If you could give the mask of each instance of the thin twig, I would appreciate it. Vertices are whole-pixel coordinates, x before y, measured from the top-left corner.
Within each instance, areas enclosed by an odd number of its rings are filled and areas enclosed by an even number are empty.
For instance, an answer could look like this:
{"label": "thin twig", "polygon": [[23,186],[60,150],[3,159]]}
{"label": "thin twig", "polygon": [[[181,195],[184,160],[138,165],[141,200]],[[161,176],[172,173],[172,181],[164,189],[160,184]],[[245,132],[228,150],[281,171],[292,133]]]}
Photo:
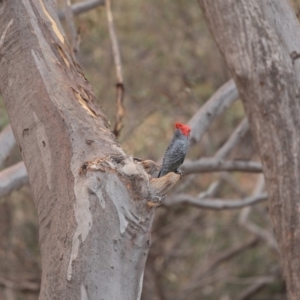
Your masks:
{"label": "thin twig", "polygon": [[[99,6],[103,6],[105,4],[105,0],[90,0],[88,1],[80,2],[72,5],[71,7],[72,9],[73,14],[76,15],[86,12],[95,8]],[[65,11],[63,10],[59,11],[58,12],[58,16],[60,20],[66,19],[65,18]]]}
{"label": "thin twig", "polygon": [[256,162],[252,162],[235,160],[231,161],[232,160],[226,160],[211,158],[202,158],[196,161],[187,161],[182,165],[181,169],[185,174],[198,173],[212,172],[221,171],[237,171],[241,172],[260,173],[262,172],[262,167],[260,163]]}
{"label": "thin twig", "polygon": [[108,24],[109,32],[112,45],[113,54],[116,71],[117,81],[116,87],[117,93],[117,104],[116,123],[113,131],[116,137],[118,137],[123,126],[122,121],[125,113],[124,102],[124,96],[125,90],[122,71],[121,57],[119,47],[118,41],[115,29],[112,12],[111,7],[111,0],[106,0],[106,8]]}

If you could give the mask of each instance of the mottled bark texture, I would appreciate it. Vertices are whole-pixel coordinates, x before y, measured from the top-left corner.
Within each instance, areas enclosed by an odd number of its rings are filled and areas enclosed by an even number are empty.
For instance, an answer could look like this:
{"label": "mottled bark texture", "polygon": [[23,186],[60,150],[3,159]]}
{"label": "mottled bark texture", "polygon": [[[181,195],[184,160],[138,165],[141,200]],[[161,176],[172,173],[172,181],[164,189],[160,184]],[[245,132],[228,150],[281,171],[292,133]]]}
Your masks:
{"label": "mottled bark texture", "polygon": [[[288,27],[286,23],[293,13],[286,0],[274,0],[272,6],[270,1],[264,1],[263,7],[261,1],[255,0],[199,0],[200,4],[209,27],[228,66],[236,83],[240,95],[243,101],[246,111],[260,154],[266,179],[269,198],[270,212],[280,249],[283,267],[287,284],[289,299],[300,300],[300,157],[300,105],[298,72],[299,60],[294,60],[290,57],[292,46],[287,47],[279,33],[280,23],[275,27],[271,19],[275,8],[281,7],[280,13],[281,19],[277,18],[278,23],[285,19],[285,23],[280,30],[294,26],[298,27],[289,30],[299,30],[299,25],[293,17]],[[292,50],[299,51],[299,47]]]}
{"label": "mottled bark texture", "polygon": [[[124,153],[109,129],[107,119],[94,104],[95,97],[79,66],[77,65],[55,13],[52,0],[1,0],[0,8],[0,88],[9,116],[14,134],[19,145],[28,173],[38,214],[39,224],[39,237],[42,261],[42,279],[40,299],[77,299],[132,300],[140,298],[144,267],[150,243],[150,230],[154,208],[149,207],[149,202],[159,201],[161,194],[152,187],[150,177],[143,168],[141,163],[135,161]],[[175,183],[179,176],[173,173],[165,179]]]}

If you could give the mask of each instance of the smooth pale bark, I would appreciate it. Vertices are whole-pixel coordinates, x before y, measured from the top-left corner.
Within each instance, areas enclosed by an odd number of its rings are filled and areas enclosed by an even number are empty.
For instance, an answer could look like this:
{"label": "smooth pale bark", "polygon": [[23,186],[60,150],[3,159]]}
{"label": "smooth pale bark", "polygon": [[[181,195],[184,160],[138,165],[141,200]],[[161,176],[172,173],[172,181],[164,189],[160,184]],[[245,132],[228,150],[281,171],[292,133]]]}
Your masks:
{"label": "smooth pale bark", "polygon": [[[0,2],[0,88],[9,116],[14,134],[18,143],[27,169],[37,211],[39,224],[39,236],[42,264],[42,278],[40,299],[113,299],[132,300],[140,298],[144,267],[150,243],[150,229],[154,211],[148,204],[153,200],[158,202],[161,194],[152,188],[149,175],[145,172],[141,165],[125,154],[109,129],[107,119],[94,104],[95,97],[80,68],[76,63],[56,16],[52,0],[5,0]],[[155,183],[163,193],[167,189],[160,180],[156,179]],[[180,177],[174,173],[169,187]]]}
{"label": "smooth pale bark", "polygon": [[[266,19],[266,5],[262,11],[260,0],[214,0],[198,0],[210,29],[225,60],[231,72],[243,101],[253,134],[261,156],[269,196],[270,212],[279,246],[289,295],[289,299],[296,300],[300,299],[300,191],[300,111],[298,71],[296,66],[299,62],[291,60],[289,48],[282,41],[282,37],[277,34],[280,23],[274,28],[269,16]],[[287,20],[293,13],[290,6],[285,3],[285,10],[281,10],[281,17],[277,21]],[[273,0],[278,5],[286,0]],[[295,24],[293,19],[290,25]],[[287,38],[285,43],[289,43]]]}

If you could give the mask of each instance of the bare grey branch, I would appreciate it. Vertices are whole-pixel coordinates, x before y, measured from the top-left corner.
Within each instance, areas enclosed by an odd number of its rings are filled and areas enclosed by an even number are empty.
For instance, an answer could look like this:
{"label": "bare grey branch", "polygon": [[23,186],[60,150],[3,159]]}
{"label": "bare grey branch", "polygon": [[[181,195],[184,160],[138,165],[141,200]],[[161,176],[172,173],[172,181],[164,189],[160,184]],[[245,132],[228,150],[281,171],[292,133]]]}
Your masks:
{"label": "bare grey branch", "polygon": [[198,111],[192,118],[189,122],[189,124],[191,127],[190,145],[193,145],[198,142],[209,127],[216,117],[220,115],[234,102],[239,98],[239,95],[235,84],[233,80],[230,80],[218,89],[209,99]]}
{"label": "bare grey branch", "polygon": [[27,172],[25,166],[23,162],[20,162],[0,172],[0,197],[2,197],[23,186],[23,185],[28,183],[28,177]]}
{"label": "bare grey branch", "polygon": [[0,136],[0,168],[8,157],[9,157],[10,153],[14,147],[15,147],[16,143],[12,130],[10,125],[8,125],[1,131]]}
{"label": "bare grey branch", "polygon": [[245,117],[235,130],[233,132],[230,136],[226,142],[218,151],[215,155],[216,158],[224,158],[227,156],[228,156],[232,149],[236,147],[241,140],[246,134],[249,130],[250,129],[249,124],[249,123],[246,117]]}
{"label": "bare grey branch", "polygon": [[215,199],[210,199],[202,200],[198,198],[189,195],[183,194],[178,195],[166,200],[164,205],[168,206],[176,204],[188,204],[196,207],[215,210],[232,209],[238,209],[247,206],[256,204],[267,200],[268,198],[267,194],[264,193],[259,195],[255,196],[248,197],[241,200],[239,199],[235,200]]}
{"label": "bare grey branch", "polygon": [[[83,13],[93,9],[99,6],[101,6],[105,5],[105,0],[90,0],[86,1],[74,4],[71,6],[73,14],[75,15]],[[61,20],[65,19],[65,14],[63,10],[59,11],[58,12],[58,16]]]}
{"label": "bare grey branch", "polygon": [[185,174],[198,173],[210,172],[223,171],[231,171],[229,172],[236,171],[243,172],[258,173],[262,172],[262,168],[261,164],[257,162],[253,162],[234,160],[225,160],[213,158],[202,158],[196,161],[187,161],[183,164],[181,168]]}

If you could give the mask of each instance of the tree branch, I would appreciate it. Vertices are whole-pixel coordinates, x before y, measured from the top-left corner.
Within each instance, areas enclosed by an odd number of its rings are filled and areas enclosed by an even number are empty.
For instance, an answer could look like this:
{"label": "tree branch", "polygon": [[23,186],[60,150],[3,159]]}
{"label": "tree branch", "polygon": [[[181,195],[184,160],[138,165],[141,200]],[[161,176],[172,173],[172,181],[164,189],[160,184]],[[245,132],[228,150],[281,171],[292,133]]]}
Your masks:
{"label": "tree branch", "polygon": [[229,155],[229,154],[238,144],[242,139],[248,132],[250,128],[249,126],[249,122],[248,121],[246,116],[236,128],[227,140],[225,144],[218,150],[214,157],[217,158],[224,158]]}
{"label": "tree branch", "polygon": [[[191,146],[198,142],[202,137],[211,124],[215,119],[218,116],[228,107],[235,101],[238,99],[238,94],[234,82],[230,80],[220,87],[198,111],[191,119],[189,123],[192,129],[190,139],[190,144]],[[244,120],[238,127],[231,136],[221,149],[224,149],[218,154],[217,158],[225,158],[231,149],[237,144],[247,131],[247,126],[248,122]],[[220,179],[218,185],[218,186],[222,185]],[[177,187],[180,191],[181,186]],[[189,181],[193,179],[192,178],[187,180]],[[185,185],[185,182],[182,183]]]}
{"label": "tree branch", "polygon": [[242,200],[234,200],[214,199],[210,199],[202,200],[198,198],[189,195],[183,194],[178,195],[166,200],[165,203],[166,206],[182,204],[188,204],[197,207],[207,209],[217,210],[228,209],[238,209],[247,206],[256,204],[267,200],[268,198],[266,193],[255,196],[248,197]]}
{"label": "tree branch", "polygon": [[220,115],[234,102],[239,98],[238,92],[235,84],[233,80],[230,80],[219,88],[206,102],[197,112],[188,123],[191,127],[190,144],[191,146],[198,142],[214,120]]}
{"label": "tree branch", "polygon": [[[233,132],[225,143],[219,150],[215,155],[213,159],[218,160],[224,159],[227,155],[228,156],[232,149],[236,147],[245,135],[249,130],[249,124],[246,117],[243,120]],[[240,188],[237,188],[238,184],[236,183],[232,177],[230,181],[229,182],[229,178],[230,174],[226,172],[223,172],[219,174],[219,180],[216,181],[211,184],[211,187],[217,186],[220,187],[223,181],[223,177],[227,176],[226,177],[226,181],[231,184],[232,187],[237,191],[240,196],[245,196],[246,192],[245,194]],[[181,186],[179,186],[177,191],[182,191]],[[187,162],[183,164],[182,168],[184,169],[186,163],[189,163]],[[170,202],[170,197],[166,201],[167,203]],[[201,116],[205,119],[205,114]],[[208,198],[206,197],[201,197],[201,199]],[[207,189],[210,190],[210,187]],[[189,179],[187,180],[191,180],[193,179]],[[193,175],[189,176],[192,177]],[[205,191],[204,193],[201,194],[205,194]]]}
{"label": "tree branch", "polygon": [[17,290],[24,292],[38,292],[40,289],[40,285],[37,283],[32,282],[28,281],[22,281],[17,283],[13,281],[3,278],[0,277],[0,286],[4,286],[4,287],[12,289]]}
{"label": "tree branch", "polygon": [[2,197],[23,186],[23,185],[28,183],[28,177],[27,172],[25,166],[23,162],[20,162],[0,172],[0,197]]}
{"label": "tree branch", "polygon": [[232,161],[213,158],[202,158],[196,161],[187,161],[182,165],[181,170],[184,171],[185,175],[196,173],[214,172],[219,171],[236,171],[243,172],[258,173],[262,172],[262,168],[261,164],[257,162],[253,162],[233,160]]}
{"label": "tree branch", "polygon": [[[73,14],[75,15],[83,13],[93,9],[99,6],[101,6],[105,5],[105,0],[90,0],[88,1],[80,2],[72,5],[71,7],[72,9]],[[63,10],[59,10],[61,11],[58,11],[58,16],[60,20],[64,20],[66,16],[65,17],[65,13]]]}
{"label": "tree branch", "polygon": [[[278,252],[278,246],[273,234],[267,230],[250,221],[249,218],[252,209],[253,208],[248,206],[242,209],[239,216],[239,224],[244,227],[247,230],[253,234],[254,234],[262,240],[266,242],[269,247],[277,252]],[[263,174],[259,176],[256,186],[253,193],[254,196],[257,195],[261,194],[263,191],[265,186],[265,182]]]}
{"label": "tree branch", "polygon": [[5,161],[9,156],[10,153],[15,146],[16,145],[16,141],[15,139],[10,125],[8,125],[1,131],[0,136],[0,168],[1,168]]}
{"label": "tree branch", "polygon": [[269,247],[277,252],[278,252],[278,246],[276,241],[274,237],[270,232],[250,221],[249,221],[248,217],[249,217],[251,211],[251,207],[246,207],[241,211],[239,219],[239,224],[246,228],[248,231],[254,234],[260,238],[260,239],[264,240]]}

